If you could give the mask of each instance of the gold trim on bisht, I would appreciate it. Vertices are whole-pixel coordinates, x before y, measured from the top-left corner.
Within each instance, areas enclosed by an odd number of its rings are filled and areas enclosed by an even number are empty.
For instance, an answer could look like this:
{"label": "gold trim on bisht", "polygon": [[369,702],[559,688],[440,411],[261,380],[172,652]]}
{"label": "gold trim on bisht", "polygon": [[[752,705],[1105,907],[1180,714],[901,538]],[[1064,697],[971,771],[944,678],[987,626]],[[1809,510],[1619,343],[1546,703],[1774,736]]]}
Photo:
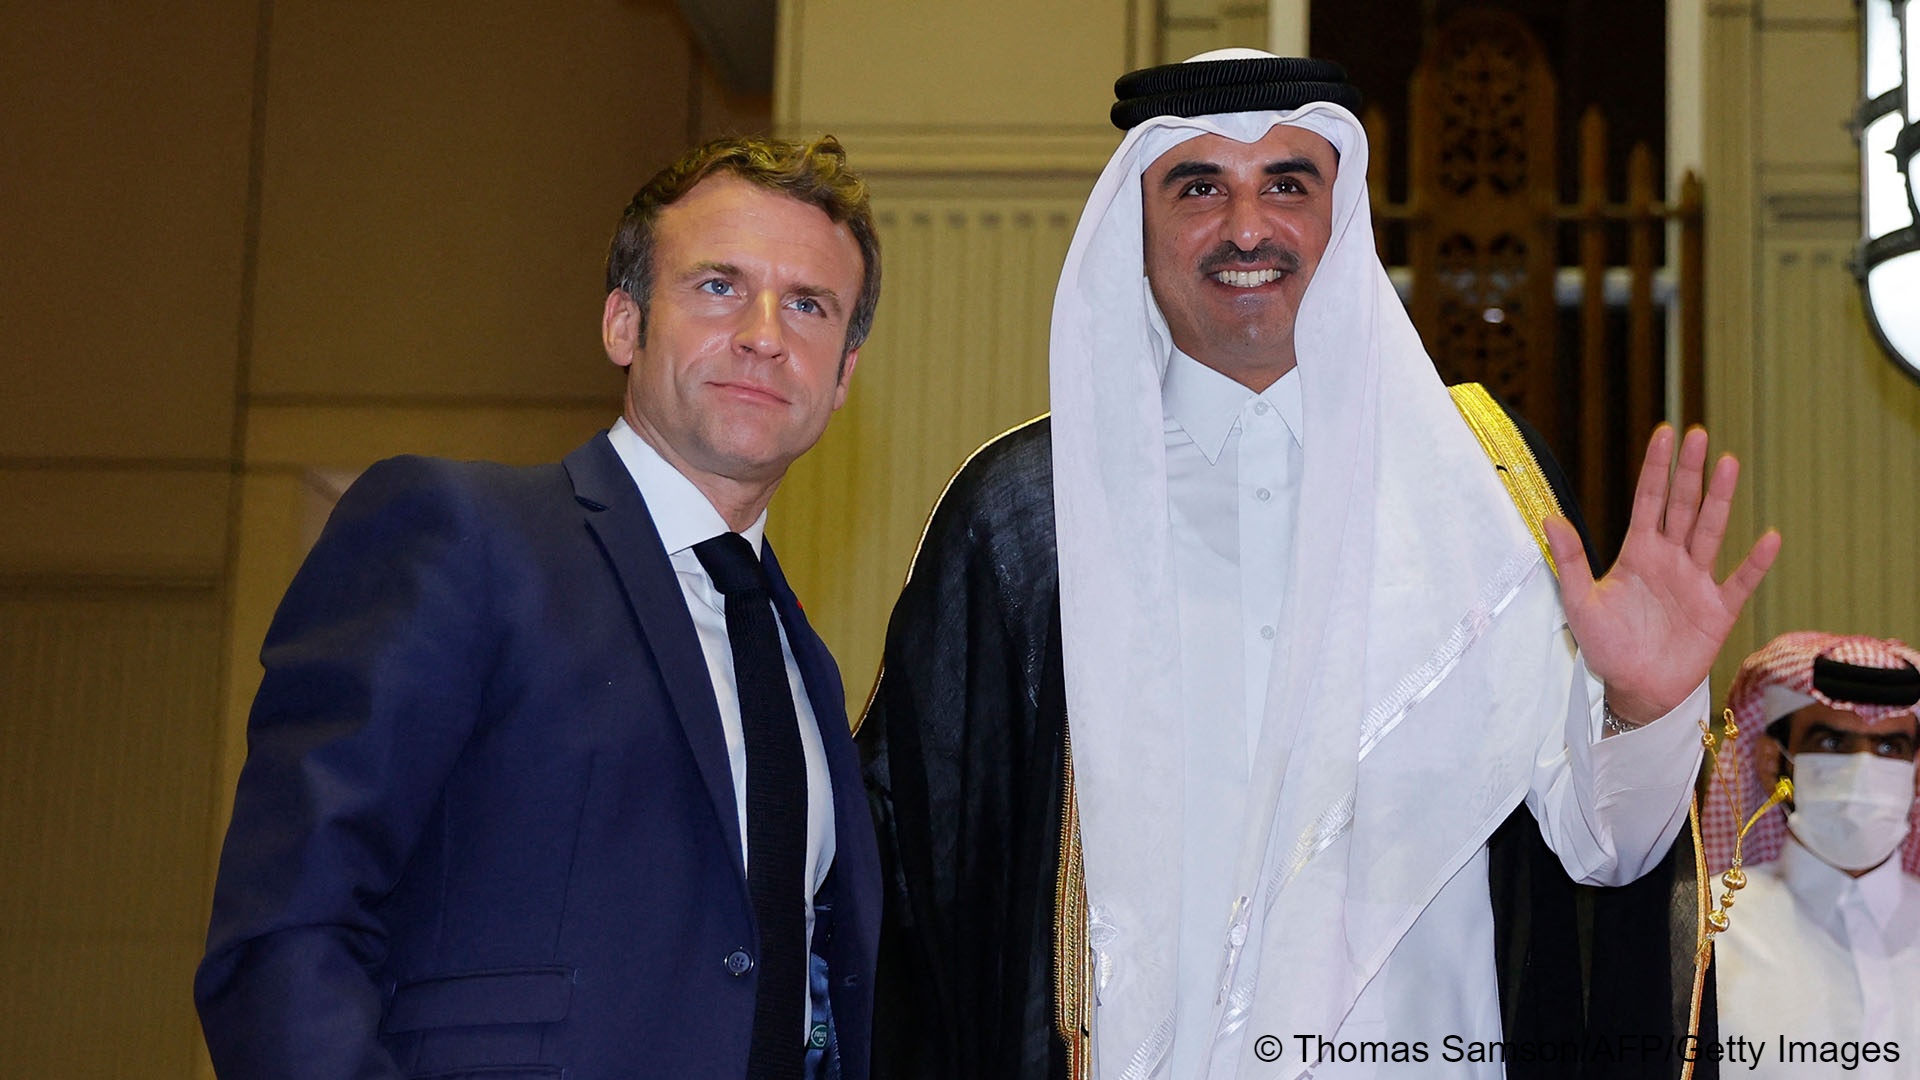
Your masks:
{"label": "gold trim on bisht", "polygon": [[[1455,405],[1495,466],[1515,506],[1519,510],[1550,569],[1558,574],[1542,525],[1547,516],[1564,514],[1540,464],[1510,416],[1479,383],[1464,383],[1448,387]],[[1688,1036],[1697,1043],[1707,965],[1711,957],[1711,889],[1699,833],[1699,807],[1697,793],[1690,796],[1689,815],[1692,826],[1696,873],[1697,945],[1688,1021]],[[1681,1080],[1690,1080],[1694,1068],[1690,1058],[1682,1065]],[[1711,746],[1712,735],[1706,734],[1707,744]]]}
{"label": "gold trim on bisht", "polygon": [[[1087,903],[1069,737],[1066,743],[1062,803],[1061,847],[1055,895],[1054,950],[1055,1026],[1067,1049],[1069,1077],[1073,1080],[1091,1080],[1092,958],[1087,939]],[[1479,382],[1449,386],[1451,399],[1493,465],[1552,572],[1558,574],[1542,525],[1546,518],[1564,513],[1542,467],[1512,419]],[[1707,949],[1697,959],[1688,1035],[1697,1037]],[[1698,868],[1695,883],[1703,918],[1711,899],[1704,868]],[[1696,860],[1702,854],[1696,834]],[[1691,809],[1697,822],[1697,797]]]}
{"label": "gold trim on bisht", "polygon": [[1542,524],[1547,517],[1563,515],[1563,511],[1537,459],[1509,415],[1479,383],[1461,383],[1448,388],[1454,404],[1494,465],[1512,501],[1518,510],[1551,569],[1557,573]]}
{"label": "gold trim on bisht", "polygon": [[1056,1028],[1067,1050],[1067,1076],[1072,1080],[1091,1080],[1092,957],[1087,935],[1088,915],[1071,750],[1071,736],[1063,731],[1063,792],[1061,816],[1061,846],[1055,894],[1054,949],[1054,978],[1056,990],[1054,1017]]}

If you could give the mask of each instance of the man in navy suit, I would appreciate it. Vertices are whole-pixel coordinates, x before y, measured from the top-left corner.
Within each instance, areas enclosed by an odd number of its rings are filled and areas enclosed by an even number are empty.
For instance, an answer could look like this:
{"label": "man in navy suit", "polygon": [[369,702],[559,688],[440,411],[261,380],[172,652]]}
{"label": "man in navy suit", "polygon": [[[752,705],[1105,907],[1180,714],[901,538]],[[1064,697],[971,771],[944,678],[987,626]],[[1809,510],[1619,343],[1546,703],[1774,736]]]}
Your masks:
{"label": "man in navy suit", "polygon": [[879,254],[865,188],[831,137],[807,145],[733,138],[699,148],[651,180],[628,207],[610,252],[602,337],[610,360],[628,370],[621,420],[555,465],[526,468],[405,457],[376,464],[348,491],[285,597],[271,630],[195,994],[213,1061],[222,1078],[866,1077],[879,902],[878,859],[836,668],[761,541],[766,506],[791,462],[813,445],[844,398],[878,298]]}

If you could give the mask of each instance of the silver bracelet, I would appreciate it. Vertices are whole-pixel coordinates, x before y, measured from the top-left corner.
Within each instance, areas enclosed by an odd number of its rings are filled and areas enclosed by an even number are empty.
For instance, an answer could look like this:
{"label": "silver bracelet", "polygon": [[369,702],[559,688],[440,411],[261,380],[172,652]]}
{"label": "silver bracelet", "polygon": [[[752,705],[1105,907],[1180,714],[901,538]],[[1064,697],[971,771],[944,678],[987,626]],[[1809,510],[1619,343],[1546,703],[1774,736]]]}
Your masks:
{"label": "silver bracelet", "polygon": [[1613,712],[1610,706],[1610,702],[1603,696],[1603,705],[1602,725],[1604,730],[1611,734],[1622,734],[1636,730],[1645,725],[1642,723],[1631,723],[1622,719]]}

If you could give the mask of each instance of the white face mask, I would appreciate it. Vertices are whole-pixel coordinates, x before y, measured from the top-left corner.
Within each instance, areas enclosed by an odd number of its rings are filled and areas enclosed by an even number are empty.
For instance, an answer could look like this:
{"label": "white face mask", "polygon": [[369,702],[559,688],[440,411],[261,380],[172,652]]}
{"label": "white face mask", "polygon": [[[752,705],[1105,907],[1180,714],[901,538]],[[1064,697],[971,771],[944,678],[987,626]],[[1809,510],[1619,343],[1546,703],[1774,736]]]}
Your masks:
{"label": "white face mask", "polygon": [[1863,752],[1838,754],[1806,753],[1793,757],[1793,811],[1786,816],[1789,829],[1802,845],[1831,866],[1847,871],[1865,871],[1885,861],[1903,841],[1909,830],[1909,812],[1915,798],[1915,763]]}

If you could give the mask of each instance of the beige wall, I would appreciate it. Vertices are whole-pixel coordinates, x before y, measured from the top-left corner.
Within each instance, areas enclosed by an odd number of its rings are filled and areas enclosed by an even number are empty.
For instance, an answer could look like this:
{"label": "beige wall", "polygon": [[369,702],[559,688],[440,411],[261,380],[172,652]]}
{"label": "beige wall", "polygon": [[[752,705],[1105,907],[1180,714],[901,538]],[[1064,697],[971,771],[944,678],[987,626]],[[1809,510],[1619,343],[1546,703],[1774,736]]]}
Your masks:
{"label": "beige wall", "polygon": [[217,836],[223,829],[266,622],[344,475],[398,451],[533,461],[561,455],[616,415],[620,382],[596,341],[605,240],[637,183],[699,136],[769,125],[769,101],[730,99],[712,77],[670,0],[573,0],[545,5],[218,0],[192,5],[92,2],[0,8],[0,380],[7,404],[0,430],[0,1060],[1,1076],[185,1077],[204,1065],[187,987],[202,941]]}
{"label": "beige wall", "polygon": [[1806,628],[1920,638],[1920,489],[1920,388],[1896,372],[1869,336],[1847,261],[1858,238],[1858,154],[1846,127],[1859,96],[1857,11],[1851,0],[1761,0],[1708,6],[1705,66],[1709,427],[1747,466],[1749,495],[1736,513],[1734,535],[1752,536],[1765,524],[1780,528],[1786,542],[1779,562],[1721,660],[1724,677],[1747,651],[1782,631]]}
{"label": "beige wall", "polygon": [[775,99],[776,129],[796,135],[830,130],[846,140],[851,159],[871,180],[884,251],[885,285],[873,338],[863,349],[850,400],[819,447],[795,467],[775,500],[768,528],[813,620],[840,660],[851,702],[864,702],[878,667],[885,623],[934,500],[962,460],[983,441],[1046,410],[1046,339],[1054,284],[1085,195],[1120,136],[1106,119],[1115,77],[1158,58],[1157,8],[1144,0],[988,0],[978,3],[891,5],[865,0],[788,0],[784,3]]}
{"label": "beige wall", "polygon": [[0,16],[0,143],[6,192],[0,230],[0,380],[7,404],[0,434],[0,874],[0,1032],[7,1075],[181,1077],[192,1072],[199,1044],[186,988],[204,929],[222,613],[219,586],[226,550],[248,179],[256,4],[173,6],[84,4],[8,7]]}
{"label": "beige wall", "polygon": [[1308,55],[1306,36],[1309,5],[1303,0],[1281,0],[1270,17],[1268,0],[1167,0],[1159,6],[1159,58],[1168,63],[1222,47],[1244,47],[1264,49],[1286,55]]}
{"label": "beige wall", "polygon": [[221,570],[227,486],[225,463],[234,431],[236,331],[243,266],[255,5],[215,4],[176,14],[166,5],[81,4],[7,8],[0,21],[0,125],[4,125],[6,207],[0,211],[0,359],[10,405],[0,431],[0,573],[157,575],[213,581]]}

